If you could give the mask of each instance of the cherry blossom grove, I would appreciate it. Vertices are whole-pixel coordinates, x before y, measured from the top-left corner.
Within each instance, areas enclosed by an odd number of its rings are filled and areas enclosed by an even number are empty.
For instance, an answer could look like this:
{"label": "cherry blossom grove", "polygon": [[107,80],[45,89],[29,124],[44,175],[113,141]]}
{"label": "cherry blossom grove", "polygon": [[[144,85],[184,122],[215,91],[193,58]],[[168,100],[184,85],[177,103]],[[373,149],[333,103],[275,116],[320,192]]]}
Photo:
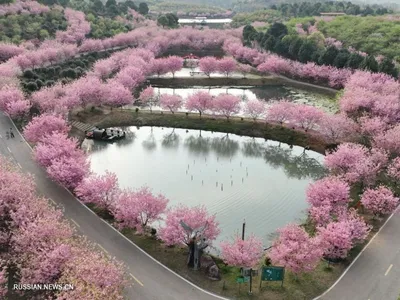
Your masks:
{"label": "cherry blossom grove", "polygon": [[[67,31],[57,31],[55,40],[47,40],[36,46],[0,44],[0,109],[14,119],[26,117],[32,107],[39,109],[41,115],[33,118],[24,128],[24,136],[34,147],[33,158],[44,168],[51,179],[72,190],[79,199],[110,215],[117,229],[132,228],[141,234],[160,220],[166,221],[158,231],[158,236],[166,246],[188,244],[190,239],[180,224],[181,219],[193,228],[208,224],[204,234],[209,241],[214,241],[220,232],[216,216],[209,213],[204,206],[188,207],[184,205],[168,208],[168,199],[162,195],[155,195],[148,186],[135,189],[120,189],[116,174],[108,172],[102,175],[91,174],[87,155],[79,147],[76,139],[69,137],[68,112],[80,108],[85,109],[91,106],[120,107],[138,102],[149,109],[157,105],[173,114],[183,107],[205,119],[207,112],[233,123],[232,117],[242,112],[255,122],[286,126],[305,134],[321,138],[334,149],[326,152],[324,164],[329,175],[309,185],[307,191],[308,215],[315,232],[310,235],[302,226],[290,224],[278,230],[279,235],[268,255],[274,264],[283,266],[295,274],[312,271],[323,257],[333,259],[345,259],[352,248],[366,239],[371,229],[364,218],[353,208],[351,190],[358,187],[359,205],[376,216],[393,213],[399,202],[396,193],[389,188],[391,182],[400,179],[400,125],[400,83],[388,75],[292,61],[274,54],[243,46],[240,29],[219,30],[211,29],[197,30],[193,28],[164,29],[131,10],[133,30],[100,40],[85,38],[91,29],[83,13],[67,8],[64,13],[68,23]],[[0,196],[0,213],[4,220],[11,220],[6,232],[1,232],[0,244],[15,251],[17,257],[0,257],[0,296],[3,292],[7,268],[11,264],[21,266],[21,282],[39,282],[52,279],[62,283],[73,282],[80,287],[70,293],[62,292],[57,296],[61,299],[119,299],[124,282],[121,264],[93,250],[84,242],[75,240],[74,231],[62,218],[61,212],[48,206],[47,201],[36,197],[32,179],[17,173],[5,162],[1,161],[0,170]],[[159,77],[170,72],[173,78],[183,66],[184,59],[175,55],[165,56],[177,49],[209,50],[222,49],[227,56],[220,59],[210,56],[202,57],[198,63],[199,69],[208,77],[217,72],[229,77],[235,71],[241,72],[244,78],[251,70],[263,75],[281,75],[338,89],[343,88],[343,93],[339,100],[340,111],[336,114],[327,113],[319,108],[282,99],[267,106],[262,99],[243,101],[238,97],[227,93],[214,96],[205,92],[194,93],[185,99],[177,95],[156,94],[153,87],[146,84],[148,76]],[[59,82],[26,95],[18,85],[18,78],[25,70],[51,66],[93,52],[103,52],[112,51],[108,58],[97,60],[84,76],[66,83]],[[239,267],[254,267],[263,257],[261,240],[253,235],[243,241],[237,235],[233,241],[221,243],[221,257],[228,264]],[[16,0],[13,4],[0,5],[0,15],[23,13],[38,14],[50,9],[36,2]],[[323,42],[338,48],[342,47],[339,41],[328,38]],[[307,34],[304,29],[297,26],[298,33]],[[311,26],[309,32],[317,30]],[[43,240],[45,245],[37,246]]]}
{"label": "cherry blossom grove", "polygon": [[[122,289],[125,284],[123,266],[118,262],[94,249],[92,245],[78,237],[71,226],[63,217],[62,211],[51,206],[48,200],[36,196],[33,177],[21,174],[8,160],[1,158],[0,169],[0,179],[1,183],[0,190],[0,212],[2,220],[7,220],[8,226],[3,227],[1,242],[2,249],[11,249],[0,254],[1,264],[1,287],[0,292],[4,297],[5,293],[3,286],[5,273],[9,271],[13,274],[18,271],[18,282],[31,284],[35,283],[51,282],[60,284],[71,283],[76,285],[72,295],[64,291],[48,293],[47,297],[60,297],[67,299],[86,299],[91,298],[95,295],[100,295],[109,299],[119,299]],[[21,297],[26,292],[21,291]]]}

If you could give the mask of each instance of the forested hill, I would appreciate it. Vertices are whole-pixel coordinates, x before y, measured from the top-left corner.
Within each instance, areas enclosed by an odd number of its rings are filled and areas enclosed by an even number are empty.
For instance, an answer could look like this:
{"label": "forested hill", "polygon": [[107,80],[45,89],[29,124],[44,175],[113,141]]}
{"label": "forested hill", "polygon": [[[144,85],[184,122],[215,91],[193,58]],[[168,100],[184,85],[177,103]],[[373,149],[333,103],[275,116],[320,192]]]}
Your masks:
{"label": "forested hill", "polygon": [[[274,5],[279,5],[285,3],[293,4],[295,3],[299,4],[305,0],[173,0],[173,2],[179,2],[187,4],[197,4],[208,5],[226,8],[227,9],[232,9],[238,12],[245,12],[268,8]],[[355,0],[351,2],[360,6],[370,5],[374,5],[378,4],[385,7],[389,8],[393,8],[400,7],[400,0],[365,0],[359,1]],[[343,1],[321,0],[306,0],[310,3],[314,3],[318,2],[323,3],[346,2],[350,1]],[[157,3],[164,2],[162,1],[156,0],[153,2]]]}

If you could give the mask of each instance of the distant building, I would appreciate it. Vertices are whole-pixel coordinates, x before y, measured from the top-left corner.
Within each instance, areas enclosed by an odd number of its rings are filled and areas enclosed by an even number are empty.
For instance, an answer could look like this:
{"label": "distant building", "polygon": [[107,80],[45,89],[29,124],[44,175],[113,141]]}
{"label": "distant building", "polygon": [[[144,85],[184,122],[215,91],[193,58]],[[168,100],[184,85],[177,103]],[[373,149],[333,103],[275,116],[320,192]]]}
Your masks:
{"label": "distant building", "polygon": [[188,19],[179,19],[178,22],[179,24],[184,26],[187,25],[195,27],[196,26],[206,26],[210,28],[221,28],[226,24],[232,23],[232,19],[227,19],[229,18],[223,19],[208,19],[204,17],[194,17],[196,18]]}
{"label": "distant building", "polygon": [[347,14],[343,12],[327,12],[325,13],[321,12],[320,15],[323,16],[342,16]]}

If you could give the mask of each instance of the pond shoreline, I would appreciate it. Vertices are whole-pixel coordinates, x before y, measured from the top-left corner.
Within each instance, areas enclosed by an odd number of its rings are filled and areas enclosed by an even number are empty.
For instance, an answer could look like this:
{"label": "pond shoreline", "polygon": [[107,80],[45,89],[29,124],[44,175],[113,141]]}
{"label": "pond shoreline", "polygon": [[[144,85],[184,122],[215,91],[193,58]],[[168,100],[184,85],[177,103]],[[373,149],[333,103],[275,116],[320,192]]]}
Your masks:
{"label": "pond shoreline", "polygon": [[[326,150],[329,145],[319,136],[315,133],[310,134],[300,130],[293,129],[277,124],[272,124],[259,121],[255,122],[251,119],[236,117],[232,117],[228,122],[225,118],[208,115],[203,115],[201,119],[197,113],[185,113],[155,112],[151,113],[142,109],[138,112],[129,109],[117,110],[108,110],[104,109],[97,109],[93,112],[87,110],[78,112],[72,115],[70,119],[94,125],[103,128],[110,127],[147,126],[165,127],[202,130],[235,134],[241,136],[257,137],[303,147],[307,147],[308,149],[324,155]],[[84,136],[75,131],[73,135],[77,137],[81,141]]]}

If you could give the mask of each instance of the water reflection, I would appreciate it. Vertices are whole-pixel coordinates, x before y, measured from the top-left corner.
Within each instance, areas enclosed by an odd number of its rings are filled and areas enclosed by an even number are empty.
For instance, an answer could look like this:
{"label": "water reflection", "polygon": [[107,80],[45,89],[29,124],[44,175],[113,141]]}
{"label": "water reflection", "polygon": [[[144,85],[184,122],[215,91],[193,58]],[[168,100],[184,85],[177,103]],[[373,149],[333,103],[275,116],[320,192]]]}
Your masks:
{"label": "water reflection", "polygon": [[249,141],[247,141],[243,143],[242,152],[246,157],[261,157],[265,151],[265,147],[260,143],[258,142],[253,138]]}
{"label": "water reflection", "polygon": [[167,134],[164,135],[162,142],[162,146],[166,148],[175,148],[179,146],[180,138],[180,136],[179,135],[175,133],[175,128],[173,128],[171,132]]}
{"label": "water reflection", "polygon": [[212,138],[211,145],[211,147],[218,156],[227,157],[232,157],[236,154],[239,149],[239,143],[236,141],[229,138],[229,134],[225,134],[224,136],[220,137],[216,137]]}
{"label": "water reflection", "polygon": [[242,137],[232,134],[205,131],[152,127],[131,127],[129,137],[121,148],[120,141],[113,143],[91,142],[90,153],[92,171],[102,174],[107,170],[115,172],[118,176],[121,187],[130,187],[135,188],[145,185],[151,186],[155,193],[161,192],[170,200],[170,205],[184,203],[191,206],[204,204],[211,213],[215,213],[223,231],[219,239],[230,237],[240,228],[243,218],[248,219],[249,230],[262,237],[267,245],[269,234],[287,223],[299,220],[307,206],[304,195],[308,183],[322,175],[324,170],[321,164],[323,158],[320,154],[297,147],[259,138]]}
{"label": "water reflection", "polygon": [[198,155],[204,154],[208,154],[210,150],[211,146],[211,140],[208,136],[206,138],[201,135],[201,131],[199,131],[199,136],[191,135],[185,139],[184,144],[190,151],[191,152]]}
{"label": "water reflection", "polygon": [[151,129],[150,133],[147,138],[148,139],[143,140],[142,144],[144,148],[145,148],[149,151],[155,150],[155,149],[157,146],[156,140],[153,133],[153,127],[151,127]]}

